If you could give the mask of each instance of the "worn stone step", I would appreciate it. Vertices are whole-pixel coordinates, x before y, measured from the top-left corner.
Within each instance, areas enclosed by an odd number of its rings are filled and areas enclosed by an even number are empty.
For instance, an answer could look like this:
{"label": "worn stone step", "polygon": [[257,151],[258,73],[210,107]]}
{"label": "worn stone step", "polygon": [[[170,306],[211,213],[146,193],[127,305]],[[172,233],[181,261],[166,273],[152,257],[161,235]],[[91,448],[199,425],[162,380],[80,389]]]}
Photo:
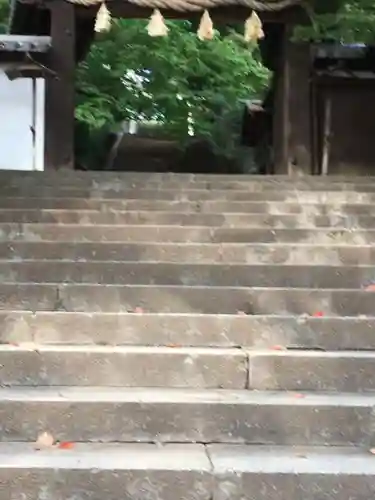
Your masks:
{"label": "worn stone step", "polygon": [[370,394],[300,393],[270,392],[239,390],[213,390],[86,387],[16,387],[0,389],[0,417],[3,441],[33,441],[38,434],[47,429],[57,439],[66,441],[135,442],[210,442],[292,445],[350,445],[370,447],[375,444],[373,431],[375,420],[373,411],[375,396]]}
{"label": "worn stone step", "polygon": [[315,391],[365,392],[364,391],[375,391],[375,352],[360,352],[356,351],[334,352],[288,351],[271,352],[267,351],[261,352],[249,352],[249,388],[257,390]]}
{"label": "worn stone step", "polygon": [[15,345],[31,344],[48,345],[75,345],[79,344],[116,345],[172,346],[176,348],[184,346],[203,347],[243,347],[249,349],[287,349],[352,350],[375,350],[375,317],[339,317],[325,316],[321,317],[281,315],[256,316],[239,314],[235,315],[215,314],[210,315],[192,314],[171,314],[139,312],[135,314],[119,313],[60,312],[0,311],[0,342]]}
{"label": "worn stone step", "polygon": [[177,189],[181,188],[212,189],[218,188],[229,189],[270,190],[279,190],[295,188],[302,189],[322,189],[335,191],[340,190],[373,191],[375,186],[375,177],[331,177],[327,178],[314,176],[307,176],[303,178],[296,178],[283,176],[223,175],[210,174],[204,175],[147,173],[143,175],[137,172],[95,172],[76,172],[52,175],[46,172],[40,173],[29,173],[21,177],[17,172],[8,172],[0,177],[2,185],[8,187],[17,187],[21,184],[29,186],[60,186],[76,188],[82,187],[116,189],[127,187],[141,187]]}
{"label": "worn stone step", "polygon": [[172,189],[137,188],[119,189],[87,188],[79,188],[36,186],[28,186],[21,183],[17,188],[0,186],[0,196],[14,197],[47,198],[91,198],[101,200],[119,199],[124,200],[154,200],[187,201],[221,200],[230,201],[268,201],[328,203],[373,203],[375,199],[375,192],[341,191],[331,191],[324,189],[318,191],[310,190],[297,190],[292,184],[289,190],[279,190],[259,191],[218,189],[214,190],[181,188],[180,190]]}
{"label": "worn stone step", "polygon": [[97,225],[159,225],[174,226],[243,227],[243,226],[279,228],[318,228],[333,227],[361,229],[375,229],[375,216],[361,215],[338,215],[334,214],[326,215],[302,214],[262,214],[228,213],[227,214],[174,212],[158,211],[116,211],[82,210],[16,209],[0,209],[0,223],[43,223]]}
{"label": "worn stone step", "polygon": [[191,444],[158,446],[151,444],[74,444],[72,449],[51,449],[35,451],[35,445],[24,443],[0,443],[0,491],[4,493],[3,499],[16,499],[39,500],[43,498],[57,500],[77,499],[104,500],[127,500],[153,498],[168,500],[212,500],[213,488],[212,467],[204,446]]}
{"label": "worn stone step", "polygon": [[26,493],[28,500],[36,500],[47,494],[55,500],[64,500],[71,498],[84,488],[85,495],[92,500],[125,500],[152,497],[157,492],[158,498],[166,500],[301,500],[368,500],[375,495],[375,476],[373,466],[373,456],[365,449],[350,447],[297,447],[234,445],[168,444],[162,447],[152,444],[74,443],[70,450],[56,448],[36,451],[32,443],[0,443],[0,479],[2,487],[10,498],[21,498]]}
{"label": "worn stone step", "polygon": [[375,271],[374,266],[337,266],[270,264],[243,265],[239,264],[207,264],[143,262],[78,262],[48,261],[4,262],[0,261],[0,280],[4,283],[63,283],[141,285],[191,286],[240,287],[333,289],[360,289],[375,284]]}
{"label": "worn stone step", "polygon": [[206,191],[219,190],[257,192],[292,191],[292,190],[303,191],[338,192],[348,192],[371,193],[375,192],[375,182],[358,182],[337,182],[286,180],[270,180],[270,178],[259,180],[244,179],[240,180],[221,180],[214,177],[210,180],[197,180],[193,181],[175,178],[174,180],[141,179],[134,179],[127,177],[120,177],[109,179],[104,177],[95,179],[89,178],[58,177],[54,179],[41,177],[37,177],[25,179],[16,178],[12,179],[4,179],[1,183],[1,187],[14,190],[19,189],[48,189],[53,188],[77,190],[85,189],[117,192],[122,190],[131,189],[173,190],[177,191],[186,190],[197,190]]}
{"label": "worn stone step", "polygon": [[252,264],[323,265],[347,266],[364,265],[375,265],[375,246],[371,245],[358,246],[354,245],[327,245],[275,243],[230,244],[168,243],[136,243],[82,242],[76,243],[47,241],[41,242],[34,242],[14,241],[12,242],[0,242],[0,259],[8,261],[48,260],[71,261],[104,261],[123,262],[127,261],[150,262],[200,263]]}
{"label": "worn stone step", "polygon": [[260,214],[275,215],[298,214],[321,216],[375,216],[375,205],[366,203],[346,203],[329,201],[325,203],[302,202],[252,201],[187,201],[172,202],[167,200],[106,200],[78,198],[37,198],[0,196],[0,208],[7,210],[92,210],[104,212],[123,211],[153,211],[178,213],[233,214]]}
{"label": "worn stone step", "polygon": [[354,351],[336,352],[293,351],[248,351],[244,349],[202,348],[180,347],[173,345],[166,347],[125,346],[119,347],[85,345],[67,346],[47,346],[36,343],[18,345],[0,345],[1,386],[90,386],[101,385],[119,387],[192,388],[199,389],[209,388],[300,391],[325,391],[358,392],[375,391],[375,353]]}
{"label": "worn stone step", "polygon": [[372,454],[367,449],[339,447],[261,447],[234,445],[209,445],[208,450],[215,474],[215,485],[214,500],[368,500],[375,496],[375,474]]}
{"label": "worn stone step", "polygon": [[249,182],[274,183],[285,182],[293,184],[294,182],[319,183],[325,184],[338,183],[375,183],[375,176],[367,175],[341,175],[319,176],[314,175],[294,176],[282,174],[283,175],[269,175],[205,173],[156,172],[140,171],[83,171],[73,170],[37,172],[33,171],[25,172],[5,170],[0,172],[0,178],[2,182],[10,179],[21,180],[41,179],[50,180],[55,183],[60,179],[76,181],[90,179],[94,181],[112,180],[143,181],[164,182],[168,181],[185,182],[208,181],[216,180],[225,181],[240,181]]}
{"label": "worn stone step", "polygon": [[0,288],[0,310],[11,310],[91,312],[136,312],[140,309],[148,313],[197,313],[206,314],[287,315],[320,314],[346,316],[374,315],[374,305],[375,295],[373,291],[335,289],[315,290],[308,288],[252,288],[230,287],[182,286],[138,285],[53,284],[15,283],[1,283]]}
{"label": "worn stone step", "polygon": [[107,225],[51,224],[34,224],[0,223],[0,241],[29,241],[114,242],[132,242],[219,243],[294,243],[338,245],[344,244],[357,245],[366,245],[375,243],[375,230],[356,230],[344,228],[290,229],[279,229],[244,227],[231,228],[227,227],[180,226],[120,225]]}
{"label": "worn stone step", "polygon": [[99,385],[123,387],[160,387],[245,389],[248,383],[248,357],[245,351],[238,349],[206,348],[160,347],[149,347],[69,346],[47,347],[36,343],[22,346],[6,345],[0,346],[1,386],[92,386]]}
{"label": "worn stone step", "polygon": [[72,450],[43,450],[36,453],[32,445],[21,443],[5,443],[0,446],[0,474],[4,489],[17,499],[25,490],[31,500],[37,499],[46,491],[56,500],[62,500],[75,495],[85,483],[85,491],[92,500],[111,500],[141,498],[156,491],[162,500],[174,500],[179,497],[189,500],[285,500],[297,499],[312,500],[326,500],[369,500],[375,493],[372,455],[362,449],[342,447],[329,449],[317,447],[272,447],[229,445],[167,445],[161,448],[148,444],[76,444]]}

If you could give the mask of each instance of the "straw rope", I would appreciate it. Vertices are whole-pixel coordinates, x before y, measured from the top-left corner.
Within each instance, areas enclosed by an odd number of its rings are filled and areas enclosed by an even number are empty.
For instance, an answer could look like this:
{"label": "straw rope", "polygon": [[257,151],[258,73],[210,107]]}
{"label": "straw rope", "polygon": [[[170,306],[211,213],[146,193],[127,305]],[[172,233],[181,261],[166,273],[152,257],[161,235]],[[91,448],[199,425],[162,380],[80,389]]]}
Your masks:
{"label": "straw rope", "polygon": [[[207,9],[223,6],[235,5],[244,6],[257,11],[279,11],[292,6],[304,4],[303,0],[123,0],[144,8],[163,9],[169,9],[188,12],[189,11],[201,11]],[[67,0],[72,3],[84,6],[95,6],[103,3],[103,0]],[[109,0],[108,5],[110,9],[110,0]]]}

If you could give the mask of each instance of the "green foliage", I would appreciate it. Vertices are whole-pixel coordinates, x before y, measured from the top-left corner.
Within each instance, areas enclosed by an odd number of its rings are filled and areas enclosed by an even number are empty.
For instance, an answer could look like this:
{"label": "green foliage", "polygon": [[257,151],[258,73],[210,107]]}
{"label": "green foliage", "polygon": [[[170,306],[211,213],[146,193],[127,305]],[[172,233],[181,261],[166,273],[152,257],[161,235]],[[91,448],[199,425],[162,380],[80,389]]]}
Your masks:
{"label": "green foliage", "polygon": [[7,32],[8,24],[9,9],[10,5],[8,0],[0,0],[0,33],[2,34]]}
{"label": "green foliage", "polygon": [[339,5],[336,12],[313,16],[312,21],[312,26],[308,27],[298,27],[295,32],[296,38],[306,40],[314,40],[318,41],[325,40],[335,40],[348,43],[360,42],[364,43],[373,44],[375,40],[375,2],[372,0],[339,0]]}
{"label": "green foliage", "polygon": [[268,84],[268,72],[261,63],[257,49],[244,44],[242,37],[232,31],[225,36],[217,35],[214,40],[201,42],[189,22],[169,22],[169,36],[165,38],[149,38],[146,28],[147,21],[115,21],[110,32],[99,37],[87,58],[80,66],[78,71],[76,119],[88,124],[90,128],[97,128],[110,124],[115,124],[127,119],[153,120],[163,124],[164,132],[183,143],[189,136],[192,126],[199,137],[208,137],[220,148],[233,143],[227,132],[225,138],[219,124],[239,108],[239,101],[260,96]]}

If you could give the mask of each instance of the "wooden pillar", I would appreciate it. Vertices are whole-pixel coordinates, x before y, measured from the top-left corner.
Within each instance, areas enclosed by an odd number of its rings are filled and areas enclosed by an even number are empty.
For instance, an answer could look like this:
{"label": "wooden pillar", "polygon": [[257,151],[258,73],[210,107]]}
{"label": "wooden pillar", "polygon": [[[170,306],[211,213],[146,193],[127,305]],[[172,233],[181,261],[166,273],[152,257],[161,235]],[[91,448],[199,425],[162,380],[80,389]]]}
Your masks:
{"label": "wooden pillar", "polygon": [[288,103],[288,67],[286,63],[287,31],[284,24],[280,35],[277,60],[274,73],[274,88],[273,111],[273,173],[279,175],[288,173],[288,125],[289,119],[287,101]]}
{"label": "wooden pillar", "polygon": [[51,17],[51,25],[50,32],[52,39],[52,47],[49,66],[54,74],[46,78],[45,116],[45,169],[74,168],[74,125],[75,91],[74,79],[75,75],[75,12],[74,5],[65,0],[53,0],[50,5]]}
{"label": "wooden pillar", "polygon": [[293,43],[289,41],[287,44],[287,56],[289,93],[288,97],[289,119],[288,158],[289,174],[311,175],[313,172],[313,166],[312,162],[313,154],[312,127],[311,84],[311,69],[312,71],[311,49],[309,44],[301,44]]}
{"label": "wooden pillar", "polygon": [[275,173],[279,174],[300,175],[309,175],[313,173],[312,157],[313,159],[311,97],[311,56],[309,44],[298,44],[290,41],[290,28],[285,28],[282,51],[278,74],[275,101],[274,133],[275,157]]}

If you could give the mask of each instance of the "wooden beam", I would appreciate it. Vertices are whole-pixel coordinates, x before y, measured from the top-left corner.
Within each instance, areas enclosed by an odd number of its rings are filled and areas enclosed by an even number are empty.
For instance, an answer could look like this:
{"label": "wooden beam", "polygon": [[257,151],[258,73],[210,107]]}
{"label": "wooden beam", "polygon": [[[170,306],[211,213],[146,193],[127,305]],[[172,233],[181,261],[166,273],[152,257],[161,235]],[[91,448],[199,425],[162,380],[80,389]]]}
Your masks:
{"label": "wooden beam", "polygon": [[49,67],[54,75],[46,79],[45,120],[45,169],[74,168],[74,125],[75,91],[74,81],[75,73],[75,10],[74,5],[66,1],[54,0],[50,3],[52,48],[49,60]]}

